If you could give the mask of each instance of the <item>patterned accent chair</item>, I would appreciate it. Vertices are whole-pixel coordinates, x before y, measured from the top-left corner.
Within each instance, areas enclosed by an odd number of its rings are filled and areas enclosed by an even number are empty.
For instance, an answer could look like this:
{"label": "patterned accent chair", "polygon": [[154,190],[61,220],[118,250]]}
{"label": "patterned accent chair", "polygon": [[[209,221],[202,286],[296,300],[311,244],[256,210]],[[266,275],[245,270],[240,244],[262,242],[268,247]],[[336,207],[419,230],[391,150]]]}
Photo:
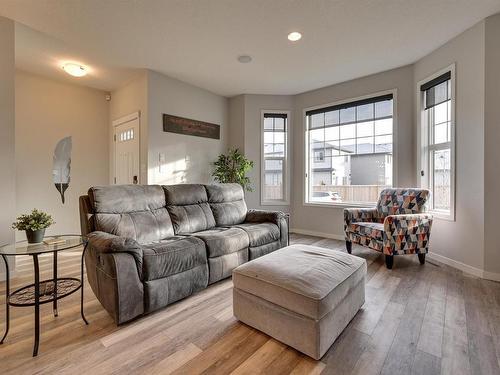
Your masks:
{"label": "patterned accent chair", "polygon": [[353,242],[384,253],[387,269],[392,269],[394,255],[417,254],[421,264],[425,264],[425,255],[428,251],[429,238],[433,219],[431,214],[425,214],[425,204],[429,195],[429,191],[424,189],[385,189],[381,193],[376,207],[368,209],[364,208],[354,208],[344,209],[344,227],[347,251],[351,254]]}

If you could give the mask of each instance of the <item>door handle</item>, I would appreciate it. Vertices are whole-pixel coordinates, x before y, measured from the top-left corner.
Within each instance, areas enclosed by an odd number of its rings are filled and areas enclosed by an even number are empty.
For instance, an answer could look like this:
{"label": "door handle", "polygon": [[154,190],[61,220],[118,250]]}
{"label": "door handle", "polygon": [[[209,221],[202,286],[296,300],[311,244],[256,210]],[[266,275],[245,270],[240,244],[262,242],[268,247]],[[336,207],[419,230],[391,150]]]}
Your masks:
{"label": "door handle", "polygon": [[139,176],[135,175],[133,177],[133,184],[138,184],[138,177]]}

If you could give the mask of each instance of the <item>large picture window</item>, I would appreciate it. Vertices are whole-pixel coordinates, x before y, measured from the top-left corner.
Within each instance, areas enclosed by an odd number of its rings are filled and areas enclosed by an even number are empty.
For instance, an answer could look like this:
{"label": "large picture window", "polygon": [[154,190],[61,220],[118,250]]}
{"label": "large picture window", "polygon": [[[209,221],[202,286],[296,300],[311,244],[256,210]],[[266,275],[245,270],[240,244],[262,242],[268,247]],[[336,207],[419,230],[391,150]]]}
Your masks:
{"label": "large picture window", "polygon": [[288,147],[288,113],[276,112],[262,112],[262,127],[263,134],[262,157],[262,189],[261,204],[284,204],[288,202],[288,188],[287,184],[288,174],[288,165],[287,161]]}
{"label": "large picture window", "polygon": [[392,186],[393,182],[393,93],[331,106],[323,108],[306,111],[307,165],[306,178],[307,192],[306,201],[310,203],[323,203],[327,204],[344,203],[356,203],[363,204],[376,202],[382,189]]}
{"label": "large picture window", "polygon": [[454,192],[453,176],[454,172],[453,153],[454,155],[453,138],[454,126],[452,114],[453,110],[452,69],[424,82],[419,86],[421,109],[420,117],[421,125],[421,171],[422,185],[431,191],[430,208],[433,212],[444,217],[452,217],[454,206],[453,200]]}

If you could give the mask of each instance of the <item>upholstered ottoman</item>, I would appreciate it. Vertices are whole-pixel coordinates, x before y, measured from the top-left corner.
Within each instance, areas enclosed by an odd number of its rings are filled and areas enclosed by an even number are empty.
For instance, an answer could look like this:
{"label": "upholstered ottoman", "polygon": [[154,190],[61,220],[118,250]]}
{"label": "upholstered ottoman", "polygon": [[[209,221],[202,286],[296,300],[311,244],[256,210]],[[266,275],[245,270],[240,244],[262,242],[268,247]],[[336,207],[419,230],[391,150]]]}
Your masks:
{"label": "upholstered ottoman", "polygon": [[233,272],[233,306],[235,318],[316,359],[321,358],[355,315],[365,301],[365,287],[366,263],[364,259],[334,250],[304,245],[291,245],[239,266]]}

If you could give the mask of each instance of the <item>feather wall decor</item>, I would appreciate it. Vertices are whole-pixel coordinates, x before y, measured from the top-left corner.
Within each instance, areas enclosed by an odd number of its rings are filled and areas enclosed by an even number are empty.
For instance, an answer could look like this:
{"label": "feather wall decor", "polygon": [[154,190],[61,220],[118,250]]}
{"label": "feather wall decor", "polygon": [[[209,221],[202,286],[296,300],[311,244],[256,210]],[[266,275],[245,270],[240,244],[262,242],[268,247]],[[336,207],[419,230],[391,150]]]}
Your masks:
{"label": "feather wall decor", "polygon": [[53,158],[53,181],[57,190],[60,194],[63,205],[65,203],[65,199],[64,195],[69,186],[70,180],[71,155],[72,149],[72,137],[70,136],[62,139],[58,142],[55,148]]}

